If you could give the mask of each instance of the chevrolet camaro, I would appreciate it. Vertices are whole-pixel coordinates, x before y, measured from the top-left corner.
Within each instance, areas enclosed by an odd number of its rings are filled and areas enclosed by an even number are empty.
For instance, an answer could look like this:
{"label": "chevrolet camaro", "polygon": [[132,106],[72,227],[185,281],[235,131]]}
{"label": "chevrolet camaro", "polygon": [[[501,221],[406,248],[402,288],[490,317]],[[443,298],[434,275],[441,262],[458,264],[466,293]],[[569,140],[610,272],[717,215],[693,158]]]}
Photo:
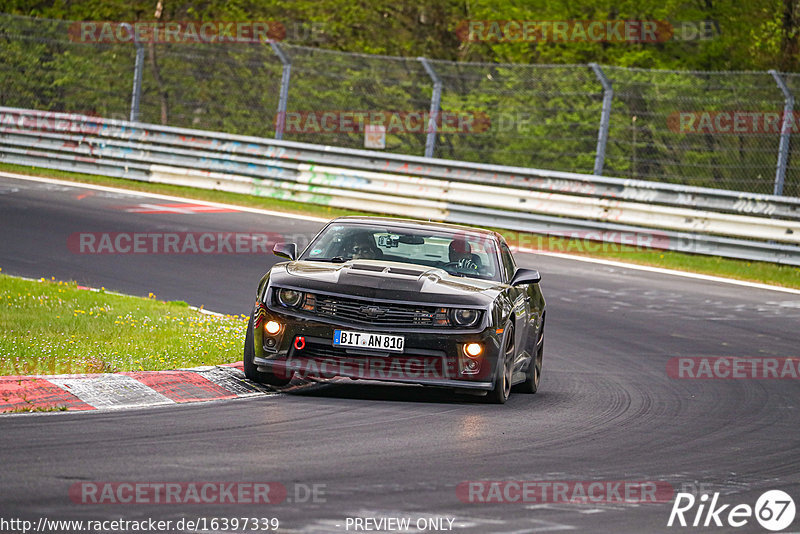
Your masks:
{"label": "chevrolet camaro", "polygon": [[538,270],[518,268],[504,238],[496,232],[454,225],[377,217],[340,217],[329,222],[300,254],[295,243],[275,243],[273,253],[288,260],[274,265],[258,284],[254,309],[248,324],[244,349],[244,373],[249,380],[275,386],[287,385],[294,376],[326,378],[341,377],[442,387],[486,397],[490,402],[505,403],[512,389],[535,394],[540,382],[544,341],[545,307]]}

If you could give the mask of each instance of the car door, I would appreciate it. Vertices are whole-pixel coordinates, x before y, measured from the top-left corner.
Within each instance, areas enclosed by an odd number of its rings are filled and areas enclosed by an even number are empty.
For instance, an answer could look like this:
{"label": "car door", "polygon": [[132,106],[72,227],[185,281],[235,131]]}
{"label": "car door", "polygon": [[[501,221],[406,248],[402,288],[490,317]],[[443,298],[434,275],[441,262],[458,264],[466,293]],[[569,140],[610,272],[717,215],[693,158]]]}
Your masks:
{"label": "car door", "polygon": [[[535,331],[531,331],[531,308],[533,295],[528,285],[522,285],[509,287],[509,297],[513,304],[513,312],[515,316],[515,347],[516,353],[514,371],[522,370],[526,364],[525,352],[532,355],[530,339],[535,336]],[[511,282],[517,267],[510,251],[505,243],[501,241],[500,246],[501,261],[507,282]]]}

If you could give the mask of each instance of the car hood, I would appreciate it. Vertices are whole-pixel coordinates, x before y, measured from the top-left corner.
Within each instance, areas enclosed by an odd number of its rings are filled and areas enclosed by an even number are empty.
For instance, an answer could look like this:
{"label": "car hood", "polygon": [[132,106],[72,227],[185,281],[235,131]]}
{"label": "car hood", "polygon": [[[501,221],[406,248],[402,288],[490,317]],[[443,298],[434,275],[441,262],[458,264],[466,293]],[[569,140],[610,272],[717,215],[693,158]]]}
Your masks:
{"label": "car hood", "polygon": [[277,265],[272,269],[270,278],[273,285],[284,285],[311,290],[388,300],[402,300],[448,304],[470,304],[483,306],[494,299],[504,286],[496,281],[454,276],[441,269],[412,264],[371,260],[352,260],[344,263],[335,263],[296,261]]}

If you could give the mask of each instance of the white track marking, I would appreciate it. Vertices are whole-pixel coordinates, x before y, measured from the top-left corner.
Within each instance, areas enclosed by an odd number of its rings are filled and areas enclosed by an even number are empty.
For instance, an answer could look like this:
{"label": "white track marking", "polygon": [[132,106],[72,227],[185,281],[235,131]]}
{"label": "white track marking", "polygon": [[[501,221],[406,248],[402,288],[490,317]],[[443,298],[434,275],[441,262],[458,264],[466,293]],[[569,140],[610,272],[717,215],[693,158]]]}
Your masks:
{"label": "white track marking", "polygon": [[572,260],[634,270],[638,270],[660,274],[669,275],[741,286],[745,287],[796,294],[800,295],[800,290],[796,289],[770,285],[761,283],[751,282],[716,276],[675,270],[602,259],[578,256],[520,248],[517,253],[540,255]]}
{"label": "white track marking", "polygon": [[0,171],[0,177],[39,182],[77,188],[82,188],[148,198],[174,201],[184,203],[195,203],[213,207],[224,208],[242,212],[253,213],[283,218],[303,220],[313,222],[327,222],[331,219],[325,218],[280,212],[256,208],[247,207],[181,197],[102,186],[93,184],[89,184],[25,175],[21,175]]}
{"label": "white track marking", "polygon": [[146,203],[142,203],[135,207],[130,207],[125,209],[126,212],[135,213],[161,214],[166,213],[188,214],[191,215],[202,213],[212,212],[221,209],[215,206],[199,205],[189,205],[182,207]]}

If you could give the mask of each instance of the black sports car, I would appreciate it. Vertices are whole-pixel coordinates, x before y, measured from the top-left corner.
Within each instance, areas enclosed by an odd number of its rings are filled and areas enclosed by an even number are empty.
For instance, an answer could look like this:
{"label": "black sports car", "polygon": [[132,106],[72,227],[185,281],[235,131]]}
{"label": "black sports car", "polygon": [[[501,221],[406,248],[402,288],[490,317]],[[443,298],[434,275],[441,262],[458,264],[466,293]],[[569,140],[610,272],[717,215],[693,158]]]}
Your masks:
{"label": "black sports car", "polygon": [[504,239],[498,233],[466,227],[409,220],[372,217],[343,217],[330,221],[299,256],[295,243],[277,243],[272,252],[291,261],[275,264],[259,283],[254,310],[248,326],[244,350],[244,371],[249,380],[278,386],[287,384],[295,374],[319,377],[344,377],[439,386],[486,396],[493,402],[505,403],[514,384],[522,392],[535,393],[538,389],[542,364],[545,315],[545,303],[538,284],[541,275],[535,270],[518,268]]}

